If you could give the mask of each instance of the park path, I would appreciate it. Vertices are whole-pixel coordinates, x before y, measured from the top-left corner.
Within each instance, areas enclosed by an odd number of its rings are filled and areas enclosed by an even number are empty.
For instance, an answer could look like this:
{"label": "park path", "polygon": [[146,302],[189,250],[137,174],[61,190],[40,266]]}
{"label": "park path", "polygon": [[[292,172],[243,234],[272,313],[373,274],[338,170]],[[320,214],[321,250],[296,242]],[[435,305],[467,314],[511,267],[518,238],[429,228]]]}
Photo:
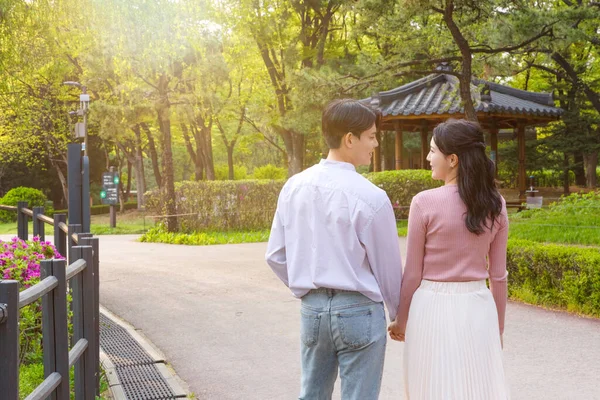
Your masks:
{"label": "park path", "polygon": [[[297,398],[299,385],[299,303],[275,277],[263,260],[266,243],[211,246],[186,246],[138,243],[135,236],[101,236],[101,303],[141,331],[161,350],[177,372],[199,399],[242,399],[281,400]],[[508,306],[505,339],[505,359],[513,399],[600,399],[600,321],[513,303]],[[382,400],[403,398],[402,357],[403,344],[389,341],[381,396]],[[404,255],[405,243],[401,237],[400,242]],[[336,395],[339,400],[339,381]]]}

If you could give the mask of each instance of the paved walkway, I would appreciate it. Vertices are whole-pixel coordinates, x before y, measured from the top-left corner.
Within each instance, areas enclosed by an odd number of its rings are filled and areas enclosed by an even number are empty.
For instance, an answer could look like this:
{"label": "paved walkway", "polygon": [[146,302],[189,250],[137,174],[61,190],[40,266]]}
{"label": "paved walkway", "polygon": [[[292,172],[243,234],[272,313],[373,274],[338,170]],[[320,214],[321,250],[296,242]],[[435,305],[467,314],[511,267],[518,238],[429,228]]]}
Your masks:
{"label": "paved walkway", "polygon": [[[140,330],[165,354],[167,359],[199,399],[240,399],[281,400],[297,398],[299,385],[299,303],[275,277],[263,261],[265,243],[200,247],[137,243],[134,236],[102,236],[101,241],[101,303]],[[600,321],[575,317],[564,313],[556,313],[511,302],[508,307],[505,338],[506,365],[514,399],[600,399]],[[403,345],[389,340],[381,399],[402,399],[401,361]]]}

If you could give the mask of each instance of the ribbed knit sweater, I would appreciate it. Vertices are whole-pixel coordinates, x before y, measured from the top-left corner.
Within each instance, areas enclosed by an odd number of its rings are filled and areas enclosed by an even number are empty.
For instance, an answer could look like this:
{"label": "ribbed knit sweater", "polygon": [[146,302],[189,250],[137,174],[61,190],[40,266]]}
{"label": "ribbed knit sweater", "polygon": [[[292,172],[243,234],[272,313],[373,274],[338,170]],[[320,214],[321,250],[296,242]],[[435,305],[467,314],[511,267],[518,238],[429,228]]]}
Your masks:
{"label": "ribbed knit sweater", "polygon": [[502,211],[492,228],[479,235],[470,232],[466,227],[465,220],[467,209],[459,194],[457,185],[448,185],[438,188],[421,192],[413,198],[410,209],[408,225],[407,255],[401,288],[401,296],[397,319],[403,332],[405,329],[413,293],[418,289],[422,279],[435,281],[458,282],[481,280],[489,278],[490,288],[497,308],[500,333],[504,332],[504,323],[507,298],[507,281],[506,254],[508,231],[508,220],[505,201],[502,199],[503,204]]}

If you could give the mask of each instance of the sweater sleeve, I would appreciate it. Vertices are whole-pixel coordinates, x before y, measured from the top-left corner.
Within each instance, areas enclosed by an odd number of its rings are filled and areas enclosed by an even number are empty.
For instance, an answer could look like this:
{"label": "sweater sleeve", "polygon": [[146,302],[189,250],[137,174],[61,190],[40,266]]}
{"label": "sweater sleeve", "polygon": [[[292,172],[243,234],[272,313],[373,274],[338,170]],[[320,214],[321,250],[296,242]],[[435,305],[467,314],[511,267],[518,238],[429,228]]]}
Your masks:
{"label": "sweater sleeve", "polygon": [[507,301],[507,278],[508,274],[506,266],[507,243],[508,237],[508,218],[505,204],[503,204],[503,209],[497,222],[501,225],[491,243],[488,258],[488,267],[490,287],[497,309],[500,334],[504,333],[504,327],[505,313]]}
{"label": "sweater sleeve", "polygon": [[418,196],[415,196],[411,203],[408,221],[407,257],[402,280],[400,300],[396,321],[398,322],[401,332],[405,332],[411,302],[413,295],[420,285],[423,274],[426,235],[427,231],[426,225],[422,211],[418,204]]}

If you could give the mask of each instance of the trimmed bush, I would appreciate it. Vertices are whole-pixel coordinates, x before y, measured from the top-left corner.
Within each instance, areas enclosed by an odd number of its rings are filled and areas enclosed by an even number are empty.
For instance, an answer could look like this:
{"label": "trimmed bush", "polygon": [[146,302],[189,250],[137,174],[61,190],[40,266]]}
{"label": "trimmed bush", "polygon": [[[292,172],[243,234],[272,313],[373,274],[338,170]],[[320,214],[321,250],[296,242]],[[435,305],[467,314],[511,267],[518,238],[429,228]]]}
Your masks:
{"label": "trimmed bush", "polygon": [[281,180],[287,178],[287,171],[285,168],[281,168],[271,164],[268,164],[263,166],[255,168],[253,174],[254,179],[264,179]]}
{"label": "trimmed bush", "polygon": [[[179,230],[185,232],[212,230],[253,230],[270,228],[279,193],[285,182],[284,180],[268,180],[213,181],[187,181],[176,183],[177,214],[194,214],[192,215],[180,215],[178,219],[180,225]],[[402,170],[365,174],[367,178],[386,191],[397,210],[396,216],[400,219],[407,218],[410,203],[413,196],[422,191],[440,186],[442,182],[432,180],[430,171],[422,170]],[[145,194],[145,206],[150,212],[160,215],[166,214],[160,193],[155,190]]]}
{"label": "trimmed bush", "polygon": [[579,247],[556,244],[543,244],[524,240],[510,239],[508,244],[507,263],[509,274],[509,296],[529,303],[566,309],[571,311],[593,316],[600,317],[600,249],[591,247]]}
{"label": "trimmed bush", "polygon": [[[176,183],[175,187],[177,202],[176,209],[178,214],[191,214],[178,217],[179,230],[185,232],[212,230],[216,231],[229,230],[257,230],[270,228],[276,206],[279,193],[285,181],[281,180],[242,180],[238,181],[187,181]],[[166,211],[159,191],[146,192],[146,208],[153,213],[160,215],[165,215]]]}
{"label": "trimmed bush", "polygon": [[[47,199],[43,192],[37,189],[26,187],[17,187],[8,191],[2,199],[0,199],[0,204],[10,206],[16,206],[19,201],[27,201],[30,209],[37,206],[45,206]],[[13,222],[17,220],[17,213],[8,211],[0,210],[0,222]]]}
{"label": "trimmed bush", "polygon": [[431,171],[427,170],[398,170],[394,171],[387,171],[365,174],[366,177],[386,192],[396,210],[396,219],[407,219],[409,208],[412,198],[421,191],[438,187],[443,185],[443,181],[436,181],[431,178]]}

